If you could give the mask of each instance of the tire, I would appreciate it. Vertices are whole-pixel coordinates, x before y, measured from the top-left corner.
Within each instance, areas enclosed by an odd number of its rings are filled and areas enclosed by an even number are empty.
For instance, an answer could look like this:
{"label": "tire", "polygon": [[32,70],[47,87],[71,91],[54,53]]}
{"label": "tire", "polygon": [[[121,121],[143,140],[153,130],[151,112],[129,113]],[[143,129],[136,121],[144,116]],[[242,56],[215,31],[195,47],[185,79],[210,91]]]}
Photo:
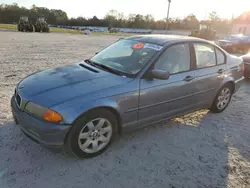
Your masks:
{"label": "tire", "polygon": [[35,28],[35,32],[41,32],[39,27],[36,26]]}
{"label": "tire", "polygon": [[[214,113],[218,113],[222,112],[226,109],[229,104],[230,103],[233,92],[232,85],[230,84],[225,84],[219,91],[214,100],[210,109],[210,111]],[[227,91],[226,93],[225,95],[225,91]],[[225,102],[222,102],[223,101]]]}
{"label": "tire", "polygon": [[44,28],[44,31],[42,32],[46,32],[49,33],[49,28]]}
{"label": "tire", "polygon": [[30,26],[30,27],[29,31],[32,32],[34,31],[33,26]]}
{"label": "tire", "polygon": [[[90,158],[99,155],[105,151],[110,145],[116,136],[117,134],[117,119],[113,113],[107,110],[101,109],[97,109],[89,112],[84,115],[76,120],[71,129],[66,139],[65,144],[65,149],[68,153],[72,153],[78,157],[83,158]],[[101,125],[104,121],[104,124],[98,128],[98,125]],[[82,136],[80,139],[80,132]],[[96,147],[94,150],[94,143]],[[100,141],[104,139],[104,142]]]}

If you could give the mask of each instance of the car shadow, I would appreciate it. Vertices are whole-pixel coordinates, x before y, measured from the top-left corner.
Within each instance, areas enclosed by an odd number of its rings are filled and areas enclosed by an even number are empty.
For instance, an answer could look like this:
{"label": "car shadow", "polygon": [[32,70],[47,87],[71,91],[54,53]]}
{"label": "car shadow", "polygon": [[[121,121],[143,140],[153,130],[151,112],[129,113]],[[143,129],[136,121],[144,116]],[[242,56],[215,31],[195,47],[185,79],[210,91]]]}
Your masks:
{"label": "car shadow", "polygon": [[239,89],[240,95],[237,95],[237,94],[233,96],[232,101],[231,108],[234,108],[234,113],[228,113],[228,111],[225,111],[225,115],[224,120],[227,124],[225,127],[227,135],[227,138],[232,148],[234,148],[234,152],[238,153],[238,155],[240,155],[248,162],[249,166],[249,172],[250,170],[250,128],[249,124],[250,118],[250,91],[249,86],[250,88],[250,82],[249,80],[245,80],[242,84],[240,90]]}
{"label": "car shadow", "polygon": [[3,174],[1,178],[3,187],[19,187],[24,186],[26,182],[50,187],[54,185],[58,187],[80,187],[84,185],[91,187],[174,187],[219,187],[226,188],[227,184],[229,169],[228,164],[228,144],[225,142],[226,130],[223,125],[219,124],[221,116],[217,115],[212,115],[205,110],[201,110],[184,116],[143,128],[133,132],[121,135],[111,146],[106,152],[101,155],[91,159],[87,159],[83,160],[75,158],[70,158],[60,153],[54,153],[34,143],[24,136],[22,132],[10,121],[8,125],[0,127],[1,155],[3,162],[0,163],[0,168]]}

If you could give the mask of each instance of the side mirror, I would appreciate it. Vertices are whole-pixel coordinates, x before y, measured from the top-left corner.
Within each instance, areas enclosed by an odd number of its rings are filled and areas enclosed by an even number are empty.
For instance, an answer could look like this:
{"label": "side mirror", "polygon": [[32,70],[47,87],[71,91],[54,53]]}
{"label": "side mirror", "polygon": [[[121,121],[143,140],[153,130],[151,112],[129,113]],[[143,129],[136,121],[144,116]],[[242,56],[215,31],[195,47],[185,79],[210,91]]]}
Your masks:
{"label": "side mirror", "polygon": [[100,52],[96,52],[95,55],[99,53]]}
{"label": "side mirror", "polygon": [[151,71],[151,74],[152,78],[161,79],[162,80],[166,80],[170,77],[170,73],[167,71],[156,69],[155,69]]}

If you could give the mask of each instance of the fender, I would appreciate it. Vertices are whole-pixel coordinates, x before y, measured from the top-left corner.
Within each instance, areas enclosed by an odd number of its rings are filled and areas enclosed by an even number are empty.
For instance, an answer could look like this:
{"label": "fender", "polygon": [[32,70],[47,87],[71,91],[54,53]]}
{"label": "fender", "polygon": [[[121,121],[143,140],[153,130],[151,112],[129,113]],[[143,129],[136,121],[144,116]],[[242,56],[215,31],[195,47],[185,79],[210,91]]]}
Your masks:
{"label": "fender", "polygon": [[63,117],[64,123],[67,124],[73,124],[74,121],[88,111],[93,109],[96,108],[109,108],[115,111],[119,114],[121,113],[121,110],[118,105],[116,101],[111,98],[102,98],[102,99],[86,101],[87,100],[79,100],[81,99],[74,101],[74,102],[67,105],[60,106],[54,107],[52,109],[60,113]]}
{"label": "fender", "polygon": [[62,104],[51,108],[59,113],[63,116],[64,124],[73,124],[74,121],[85,113],[95,108],[109,108],[113,113],[114,111],[116,116],[119,116],[119,122],[122,126],[123,125],[130,123],[136,123],[137,121],[137,110],[138,106],[139,94],[138,90],[134,90],[126,93],[122,93],[110,96],[97,99],[95,97],[88,95],[90,96],[86,96],[83,98],[81,97],[67,103]]}

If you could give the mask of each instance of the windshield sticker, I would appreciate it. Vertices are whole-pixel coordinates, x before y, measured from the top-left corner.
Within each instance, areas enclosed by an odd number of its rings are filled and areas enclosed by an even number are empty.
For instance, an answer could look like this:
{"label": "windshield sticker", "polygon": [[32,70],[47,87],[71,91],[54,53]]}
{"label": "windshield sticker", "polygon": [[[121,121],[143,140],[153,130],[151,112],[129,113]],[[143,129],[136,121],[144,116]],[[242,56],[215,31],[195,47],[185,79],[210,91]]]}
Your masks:
{"label": "windshield sticker", "polygon": [[143,48],[144,44],[142,43],[139,43],[135,44],[131,47],[134,49],[139,49]]}
{"label": "windshield sticker", "polygon": [[158,51],[160,51],[163,47],[159,45],[152,44],[146,43],[144,46],[144,48],[147,48],[152,49]]}

